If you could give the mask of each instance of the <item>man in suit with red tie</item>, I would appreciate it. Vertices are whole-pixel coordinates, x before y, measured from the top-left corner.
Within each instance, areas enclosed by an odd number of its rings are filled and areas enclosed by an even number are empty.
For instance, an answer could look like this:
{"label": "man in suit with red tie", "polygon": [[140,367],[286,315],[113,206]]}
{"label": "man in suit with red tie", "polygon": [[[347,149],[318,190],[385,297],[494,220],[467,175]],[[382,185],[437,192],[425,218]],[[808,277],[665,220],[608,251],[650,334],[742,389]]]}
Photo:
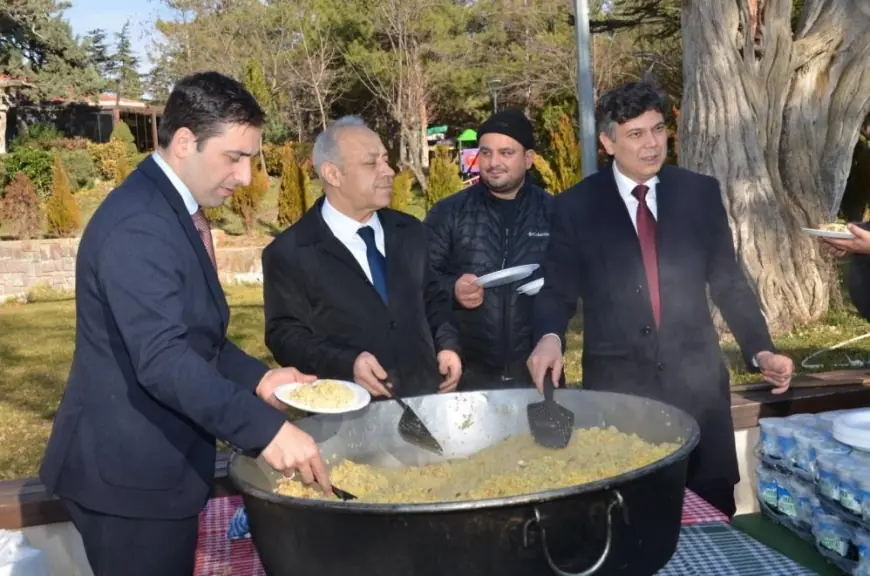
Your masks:
{"label": "man in suit with red tie", "polygon": [[88,560],[96,576],[188,576],[193,572],[199,513],[209,498],[215,472],[215,437],[223,439],[243,450],[259,452],[274,469],[286,473],[297,471],[307,484],[317,480],[327,493],[330,485],[316,445],[309,435],[288,423],[272,391],[281,383],[315,380],[292,368],[272,369],[239,349],[226,336],[230,312],[218,279],[210,230],[202,209],[220,206],[238,186],[251,182],[250,158],[258,153],[265,114],[239,82],[211,71],[180,79],[169,96],[158,132],[158,149],[102,202],[83,233],[76,262],[76,346],[68,382],[55,420],[39,475],[49,493],[59,495],[82,537]]}
{"label": "man in suit with red tie", "polygon": [[316,137],[312,158],[324,187],[324,196],[298,222],[280,234],[263,252],[264,296],[267,345],[280,365],[293,365],[321,376],[355,381],[376,397],[420,395],[454,390],[461,375],[458,332],[452,314],[451,297],[431,271],[424,225],[412,216],[389,209],[394,174],[381,139],[357,117],[341,118]]}
{"label": "man in suit with red tie", "polygon": [[729,516],[735,514],[734,486],[739,480],[730,408],[729,378],[708,304],[707,289],[739,344],[748,367],[759,370],[779,394],[788,388],[794,365],[789,358],[776,354],[758,302],[736,257],[718,182],[710,177],[663,164],[666,156],[665,98],[651,84],[636,82],[618,88],[601,97],[596,111],[601,143],[614,160],[611,165],[555,197],[549,249],[543,265],[545,283],[535,302],[534,332],[537,344],[527,364],[540,391],[548,368],[557,386],[562,372],[564,333],[580,298],[582,302],[584,341],[582,360],[584,388],[620,392],[657,399],[684,409],[700,423],[701,440],[689,463],[688,486]]}

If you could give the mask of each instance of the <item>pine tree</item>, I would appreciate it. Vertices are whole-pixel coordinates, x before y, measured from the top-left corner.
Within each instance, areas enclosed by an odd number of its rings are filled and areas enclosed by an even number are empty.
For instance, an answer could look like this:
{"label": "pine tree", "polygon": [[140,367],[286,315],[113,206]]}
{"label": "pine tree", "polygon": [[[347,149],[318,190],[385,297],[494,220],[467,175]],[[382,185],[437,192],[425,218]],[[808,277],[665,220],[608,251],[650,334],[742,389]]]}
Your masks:
{"label": "pine tree", "polygon": [[261,66],[257,60],[250,59],[245,68],[243,82],[248,91],[253,95],[262,109],[268,112],[272,107],[272,98]]}
{"label": "pine tree", "polygon": [[241,219],[245,230],[245,234],[249,236],[253,235],[254,228],[262,199],[268,191],[270,183],[268,175],[265,170],[260,164],[258,157],[251,158],[252,179],[250,185],[237,188],[231,198],[231,208]]}
{"label": "pine tree", "polygon": [[311,179],[312,163],[309,157],[299,163],[300,176],[300,180],[302,184],[303,197],[304,201],[304,212],[307,212],[314,204],[319,196],[315,196],[312,188]]}
{"label": "pine tree", "polygon": [[116,73],[115,64],[112,55],[110,55],[107,43],[107,32],[103,29],[98,28],[89,31],[83,38],[82,47],[85,53],[87,63],[97,71],[105,84],[108,79],[114,77]]}
{"label": "pine tree", "polygon": [[46,204],[46,216],[48,232],[57,237],[68,237],[81,227],[81,213],[72,193],[69,177],[58,155],[55,154],[52,171],[52,192]]}
{"label": "pine tree", "polygon": [[115,72],[115,79],[120,96],[125,98],[138,99],[142,97],[142,86],[141,77],[138,71],[139,62],[133,50],[130,34],[130,24],[129,19],[123,26],[120,32],[116,34],[116,51],[113,57]]}
{"label": "pine tree", "polygon": [[559,191],[563,191],[579,182],[581,178],[580,149],[577,133],[569,116],[564,114],[560,119],[556,130],[550,133],[554,159],[553,169],[556,175]]}
{"label": "pine tree", "polygon": [[428,188],[426,192],[426,205],[427,210],[440,200],[457,192],[463,188],[463,182],[460,175],[458,163],[452,156],[448,147],[444,146],[436,146],[434,156],[430,165]]}
{"label": "pine tree", "polygon": [[551,194],[556,194],[563,191],[556,175],[547,161],[542,155],[535,154],[533,161],[533,168],[539,177],[543,188]]}
{"label": "pine tree", "polygon": [[24,172],[17,172],[11,182],[6,186],[5,195],[0,202],[0,208],[2,208],[2,217],[16,232],[18,239],[27,240],[38,235],[41,228],[40,217],[40,203],[34,185]]}
{"label": "pine tree", "polygon": [[409,213],[409,208],[413,200],[413,195],[412,188],[415,181],[412,170],[405,169],[395,176],[393,182],[393,189],[390,208],[407,213]]}
{"label": "pine tree", "polygon": [[120,186],[130,173],[131,171],[129,162],[126,155],[120,153],[116,158],[114,164],[113,182],[115,187]]}
{"label": "pine tree", "polygon": [[282,148],[281,160],[282,164],[281,180],[278,201],[278,223],[280,227],[285,228],[297,222],[302,216],[306,208],[305,189],[303,178],[303,170],[298,164],[292,144],[287,143]]}

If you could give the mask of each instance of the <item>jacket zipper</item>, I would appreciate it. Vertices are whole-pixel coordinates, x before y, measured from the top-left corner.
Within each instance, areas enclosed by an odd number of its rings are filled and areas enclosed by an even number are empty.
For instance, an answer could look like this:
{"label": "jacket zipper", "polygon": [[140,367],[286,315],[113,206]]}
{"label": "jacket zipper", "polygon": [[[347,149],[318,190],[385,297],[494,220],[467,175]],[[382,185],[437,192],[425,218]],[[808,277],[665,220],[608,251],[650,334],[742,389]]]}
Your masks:
{"label": "jacket zipper", "polygon": [[[502,297],[502,315],[503,319],[502,336],[502,350],[503,376],[509,376],[509,358],[511,353],[510,346],[510,336],[509,329],[510,323],[508,318],[510,307],[510,285],[508,284],[502,288],[503,292]],[[510,236],[511,230],[507,225],[504,229],[503,254],[502,269],[506,267],[508,259],[510,246]]]}

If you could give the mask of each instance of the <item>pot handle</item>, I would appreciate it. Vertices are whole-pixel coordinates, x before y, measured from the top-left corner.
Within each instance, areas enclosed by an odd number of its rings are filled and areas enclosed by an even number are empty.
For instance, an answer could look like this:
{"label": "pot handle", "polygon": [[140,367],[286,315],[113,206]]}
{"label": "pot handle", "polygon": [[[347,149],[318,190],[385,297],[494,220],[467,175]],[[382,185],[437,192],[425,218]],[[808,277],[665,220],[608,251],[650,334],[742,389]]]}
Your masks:
{"label": "pot handle", "polygon": [[623,498],[618,490],[613,490],[611,494],[612,498],[606,509],[607,527],[607,532],[605,544],[602,553],[594,564],[586,570],[577,573],[564,571],[557,566],[551,556],[548,549],[545,529],[541,525],[541,520],[542,516],[537,507],[534,508],[535,518],[526,522],[523,531],[523,539],[524,543],[528,543],[528,530],[532,525],[537,524],[540,530],[542,547],[547,562],[553,573],[559,576],[590,576],[597,572],[604,564],[611,550],[613,535],[613,517],[614,507],[624,511],[624,502]]}

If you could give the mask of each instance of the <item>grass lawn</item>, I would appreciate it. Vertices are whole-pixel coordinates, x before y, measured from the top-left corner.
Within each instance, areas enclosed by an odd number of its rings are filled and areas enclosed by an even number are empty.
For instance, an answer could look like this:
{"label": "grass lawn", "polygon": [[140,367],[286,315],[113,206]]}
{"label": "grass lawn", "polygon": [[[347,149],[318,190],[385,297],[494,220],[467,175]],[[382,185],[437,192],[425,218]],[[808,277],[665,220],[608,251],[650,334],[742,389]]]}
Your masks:
{"label": "grass lawn", "polygon": [[[50,431],[52,420],[63,391],[73,351],[74,333],[74,302],[71,298],[47,293],[42,300],[27,304],[7,304],[0,307],[0,480],[17,478],[35,475]],[[233,286],[226,289],[233,313],[228,335],[245,350],[268,363],[272,361],[264,343],[261,288],[257,286]],[[777,345],[798,362],[812,351],[870,331],[866,322],[849,310],[831,316],[823,323],[803,328],[776,338]],[[870,337],[849,348],[848,352],[838,351],[822,357],[827,369],[832,369],[848,355],[854,359],[870,360]],[[580,379],[580,350],[582,335],[575,329],[570,333],[567,371],[570,382]],[[724,346],[731,365],[733,380],[737,383],[753,380],[755,376],[741,371],[741,363],[735,344],[726,342]]]}

